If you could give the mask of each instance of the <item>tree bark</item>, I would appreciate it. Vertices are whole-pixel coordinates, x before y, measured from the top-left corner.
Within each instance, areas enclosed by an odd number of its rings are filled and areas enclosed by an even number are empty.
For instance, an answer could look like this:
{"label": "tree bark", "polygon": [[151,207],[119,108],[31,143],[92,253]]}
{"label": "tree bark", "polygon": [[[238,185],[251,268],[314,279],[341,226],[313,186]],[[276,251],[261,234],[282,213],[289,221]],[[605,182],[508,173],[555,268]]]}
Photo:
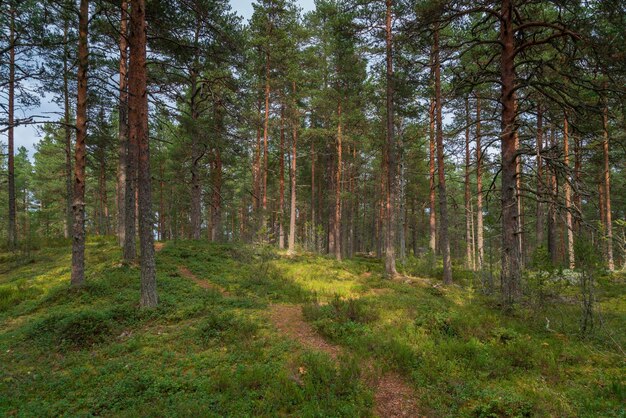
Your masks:
{"label": "tree bark", "polygon": [[117,229],[118,241],[121,246],[124,246],[126,229],[125,223],[126,219],[126,193],[128,146],[128,91],[127,78],[128,42],[127,38],[128,32],[128,0],[123,0],[121,4],[120,36],[119,45],[120,52],[119,73],[119,107],[118,154],[117,191]]}
{"label": "tree bark", "polygon": [[64,121],[65,125],[64,129],[65,137],[65,173],[66,177],[65,186],[66,190],[65,229],[64,234],[65,238],[69,238],[72,234],[73,215],[72,206],[73,197],[72,182],[72,156],[71,143],[72,135],[70,102],[69,83],[69,65],[68,61],[69,57],[69,44],[68,40],[69,22],[67,18],[64,23],[64,47],[63,70],[64,115]]}
{"label": "tree bark", "polygon": [[[189,102],[191,117],[191,182],[190,199],[191,205],[190,209],[191,233],[191,238],[196,240],[201,238],[202,213],[201,207],[202,193],[200,174],[200,163],[205,151],[201,148],[201,143],[199,123],[200,114],[199,103],[200,88],[198,84],[198,77],[200,69],[198,56],[196,52],[190,73],[191,89]],[[197,17],[194,35],[194,45],[198,45],[200,34],[200,21]]]}
{"label": "tree bark", "polygon": [[519,217],[517,197],[517,147],[516,134],[517,130],[516,103],[515,42],[513,23],[513,0],[502,0],[500,28],[500,42],[502,46],[500,69],[502,118],[501,153],[502,244],[501,253],[502,269],[501,274],[502,296],[505,306],[509,307],[519,298],[521,291],[520,283],[521,277],[521,257],[519,243]]}
{"label": "tree bark", "polygon": [[[557,179],[555,168],[551,167],[549,175],[549,188],[548,221],[547,230],[548,228],[548,251],[550,255],[552,263],[555,264],[558,262],[557,246],[557,233],[556,210],[556,204],[558,197],[558,177]],[[550,146],[554,153],[554,151],[556,146],[555,133],[554,127],[550,131]]]}
{"label": "tree bark", "polygon": [[610,170],[609,147],[608,114],[608,106],[605,99],[602,119],[603,127],[603,140],[602,144],[603,156],[603,180],[604,192],[605,220],[606,242],[606,257],[609,271],[614,271],[615,267],[613,253],[613,241],[612,218],[611,207],[610,184]]}
{"label": "tree bark", "polygon": [[154,244],[152,211],[150,165],[148,126],[147,73],[146,62],[146,45],[147,31],[145,19],[145,0],[131,0],[131,30],[129,74],[129,111],[130,139],[137,144],[138,152],[138,181],[139,225],[139,232],[141,255],[141,294],[140,303],[143,308],[156,307],[158,303],[156,284],[156,271],[154,255]]}
{"label": "tree bark", "polygon": [[265,79],[265,109],[264,120],[263,143],[263,169],[262,202],[262,214],[260,219],[262,229],[265,225],[265,220],[267,209],[267,186],[268,164],[268,136],[269,124],[270,102],[270,55],[269,48],[266,52]]}
{"label": "tree bark", "polygon": [[544,211],[544,205],[542,201],[545,197],[545,192],[543,170],[543,159],[542,155],[543,149],[543,110],[540,102],[537,106],[537,153],[536,157],[537,171],[537,191],[538,197],[537,201],[536,224],[536,240],[537,246],[541,246],[544,241],[545,218]]}
{"label": "tree bark", "polygon": [[472,224],[473,215],[471,205],[470,164],[471,166],[470,147],[470,128],[469,105],[469,99],[466,98],[465,104],[466,110],[465,148],[465,167],[464,190],[465,217],[466,219],[466,269],[473,270],[475,269],[474,260],[473,229]]}
{"label": "tree bark", "polygon": [[211,211],[211,242],[219,242],[222,238],[222,173],[223,169],[220,149],[218,145],[214,150],[214,157],[212,175],[212,188]]}
{"label": "tree bark", "polygon": [[313,249],[317,252],[319,250],[318,245],[318,238],[316,222],[316,201],[315,197],[316,193],[315,180],[315,170],[316,162],[315,143],[313,138],[311,141],[311,229]]}
{"label": "tree bark", "polygon": [[476,97],[476,173],[477,195],[476,211],[477,215],[476,223],[477,259],[477,270],[482,271],[484,264],[484,237],[483,214],[483,203],[482,180],[482,170],[483,158],[481,140],[481,99],[478,94]]}
{"label": "tree bark", "polygon": [[221,101],[218,100],[215,105],[216,133],[216,143],[213,152],[213,157],[211,177],[212,194],[211,201],[211,241],[218,242],[222,240],[222,194],[223,172],[223,167],[221,153],[222,136],[224,131],[223,120],[224,115]]}
{"label": "tree bark", "polygon": [[280,133],[279,156],[279,207],[278,211],[279,233],[279,249],[284,249],[285,245],[284,217],[285,191],[285,161],[284,157],[285,149],[285,144],[284,105],[282,105],[280,112]]}
{"label": "tree bark", "polygon": [[575,268],[574,239],[572,218],[571,195],[571,191],[569,167],[569,122],[566,114],[564,120],[564,133],[563,137],[564,145],[564,165],[566,170],[564,188],[565,186],[565,201],[567,237],[567,249],[569,265],[570,270]]}
{"label": "tree bark", "polygon": [[260,173],[261,169],[260,167],[261,145],[261,99],[259,98],[257,105],[257,114],[258,118],[256,132],[256,144],[254,156],[253,167],[253,207],[255,215],[259,217],[260,199],[260,178],[261,180]]}
{"label": "tree bark", "polygon": [[341,99],[339,99],[337,109],[337,116],[338,120],[336,141],[337,159],[337,163],[335,175],[335,200],[333,229],[334,243],[334,255],[337,260],[341,260],[342,256],[341,249],[341,189],[342,163],[342,106]]}
{"label": "tree bark", "polygon": [[74,190],[73,195],[73,211],[74,217],[72,251],[71,287],[78,287],[84,284],[85,224],[85,180],[87,111],[88,43],[88,12],[89,4],[88,0],[80,0],[79,19],[78,58],[78,66],[77,79],[78,83],[77,94],[76,129]]}
{"label": "tree bark", "polygon": [[429,247],[433,257],[436,253],[436,234],[437,236],[435,205],[436,199],[435,166],[435,148],[435,102],[431,97],[429,105],[429,232]]}
{"label": "tree bark", "polygon": [[16,41],[15,30],[15,10],[12,6],[10,12],[9,65],[8,108],[8,199],[8,247],[12,250],[17,247],[16,199],[14,157],[14,113],[15,91],[15,45]]}
{"label": "tree bark", "polygon": [[396,149],[394,134],[394,83],[392,46],[392,0],[386,0],[386,131],[387,165],[386,214],[385,255],[385,270],[387,277],[392,278],[397,274],[396,268],[395,241],[396,216],[395,212],[396,196]]}
{"label": "tree bark", "polygon": [[[296,177],[297,149],[298,131],[299,119],[298,112],[294,98],[293,109],[292,108],[293,115],[291,160],[290,175],[290,221],[288,243],[288,250],[289,254],[295,254],[296,217]],[[294,80],[293,85],[293,94],[296,95],[296,83]]]}
{"label": "tree bark", "polygon": [[443,282],[446,284],[452,284],[452,271],[448,230],[448,214],[446,184],[445,173],[445,165],[443,145],[442,101],[441,94],[440,56],[439,49],[439,27],[435,26],[433,50],[434,57],[435,101],[436,137],[437,158],[438,180],[439,207],[440,221],[440,247],[443,258]]}

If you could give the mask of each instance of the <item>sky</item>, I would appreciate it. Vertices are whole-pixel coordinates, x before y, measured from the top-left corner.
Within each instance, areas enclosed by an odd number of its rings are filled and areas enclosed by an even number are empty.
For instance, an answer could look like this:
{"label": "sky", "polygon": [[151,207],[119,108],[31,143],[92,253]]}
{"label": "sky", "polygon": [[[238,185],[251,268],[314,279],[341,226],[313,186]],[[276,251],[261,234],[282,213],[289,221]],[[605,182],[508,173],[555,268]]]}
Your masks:
{"label": "sky", "polygon": [[[39,140],[41,136],[40,132],[35,125],[23,125],[15,128],[15,146],[16,150],[22,146],[26,147],[32,159],[35,150],[34,147]],[[27,109],[24,113],[16,115],[19,119],[30,115],[44,115],[52,120],[57,119],[61,116],[60,113],[54,113],[60,111],[59,107],[52,102],[52,97],[42,97],[40,107]],[[229,0],[233,10],[243,17],[247,21],[251,16],[253,11],[252,0]],[[314,9],[314,0],[296,0],[296,4],[301,8],[303,13]],[[5,137],[0,140],[6,141]]]}

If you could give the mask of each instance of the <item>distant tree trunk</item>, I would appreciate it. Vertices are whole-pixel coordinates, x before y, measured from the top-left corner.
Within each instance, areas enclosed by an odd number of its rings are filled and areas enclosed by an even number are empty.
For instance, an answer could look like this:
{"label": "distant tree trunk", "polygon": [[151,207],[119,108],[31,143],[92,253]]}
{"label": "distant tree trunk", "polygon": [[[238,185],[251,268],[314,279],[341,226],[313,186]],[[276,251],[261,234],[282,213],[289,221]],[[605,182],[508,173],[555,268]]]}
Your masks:
{"label": "distant tree trunk", "polygon": [[270,55],[269,48],[266,52],[265,79],[265,108],[264,121],[263,144],[263,168],[262,205],[263,213],[261,217],[261,227],[265,226],[265,220],[267,209],[267,186],[268,164],[268,136],[269,124],[270,102]]}
{"label": "distant tree trunk", "polygon": [[582,200],[580,192],[581,176],[581,140],[580,135],[574,135],[574,172],[573,176],[574,194],[573,201],[575,217],[574,222],[574,231],[579,233],[581,224],[581,218],[582,214],[581,209]]}
{"label": "distant tree trunk", "polygon": [[438,185],[440,222],[440,247],[443,258],[443,282],[446,284],[452,284],[452,271],[448,230],[448,223],[447,198],[445,172],[445,165],[443,145],[442,101],[441,96],[440,57],[439,50],[439,27],[436,25],[434,33],[434,42],[433,46],[434,62],[435,96],[436,143],[437,153]]}
{"label": "distant tree trunk", "polygon": [[[524,244],[525,240],[524,233],[524,216],[522,200],[522,186],[521,182],[522,176],[522,156],[518,154],[516,161],[516,173],[515,178],[518,219],[518,231],[519,231],[517,239],[519,248],[520,260],[520,271],[523,267],[524,263]],[[519,151],[519,135],[516,131],[515,138],[516,143],[515,147]],[[517,102],[516,104],[516,114],[517,112]]]}
{"label": "distant tree trunk", "polygon": [[608,106],[605,99],[602,121],[603,125],[603,140],[602,144],[603,154],[603,172],[604,194],[604,200],[606,213],[605,216],[606,245],[606,257],[609,271],[614,271],[615,267],[613,253],[613,241],[612,218],[611,207],[610,184],[610,170],[609,147],[608,114]]}
{"label": "distant tree trunk", "polygon": [[73,197],[72,182],[72,158],[71,141],[72,135],[70,102],[69,83],[69,42],[68,38],[69,26],[69,22],[67,18],[64,23],[64,39],[63,76],[64,110],[64,114],[65,152],[65,171],[66,179],[65,183],[66,195],[65,222],[64,237],[69,238],[72,234],[73,215],[72,206]]}
{"label": "distant tree trunk", "polygon": [[16,199],[15,179],[14,156],[14,113],[15,91],[15,45],[16,41],[15,30],[15,9],[11,6],[10,15],[10,30],[9,69],[8,114],[8,199],[8,245],[9,249],[15,249],[17,245]]}
{"label": "distant tree trunk", "polygon": [[316,161],[315,144],[313,138],[311,141],[311,230],[313,249],[318,251],[318,242],[316,222],[316,201],[315,194],[316,196],[315,177],[315,171]]}
{"label": "distant tree trunk", "polygon": [[476,211],[477,215],[476,226],[477,230],[476,234],[477,248],[477,270],[482,271],[484,264],[484,240],[483,235],[484,231],[483,222],[483,204],[482,181],[482,172],[483,156],[481,146],[481,99],[478,94],[476,97],[476,176],[477,198]]}
{"label": "distant tree trunk", "polygon": [[473,216],[471,205],[470,164],[471,166],[470,147],[470,128],[469,105],[469,99],[466,98],[465,104],[466,110],[465,146],[465,165],[464,194],[465,213],[466,223],[466,267],[471,270],[475,269],[474,261],[473,232],[472,222]]}
{"label": "distant tree trunk", "polygon": [[105,235],[109,235],[108,214],[107,189],[106,182],[106,161],[103,151],[99,163],[99,185],[98,190],[100,209],[100,234]]}
{"label": "distant tree trunk", "polygon": [[519,298],[521,291],[521,257],[519,243],[519,217],[517,197],[517,166],[518,160],[516,134],[517,130],[516,103],[515,43],[513,23],[513,0],[502,0],[500,28],[500,42],[502,46],[500,69],[502,117],[501,152],[501,175],[502,223],[502,269],[501,273],[502,295],[504,303],[508,308]]}
{"label": "distant tree trunk", "polygon": [[145,0],[131,0],[131,24],[129,78],[129,121],[131,142],[136,142],[138,150],[138,191],[139,213],[139,233],[141,253],[141,294],[140,303],[142,307],[156,307],[158,303],[156,284],[156,271],[154,255],[154,244],[152,211],[150,165],[148,125],[147,77],[146,56],[146,41]]}
{"label": "distant tree trunk", "polygon": [[[296,175],[297,151],[298,129],[299,122],[298,113],[294,100],[292,112],[293,113],[291,163],[290,172],[290,221],[288,243],[288,250],[289,254],[295,254],[296,217]],[[293,85],[293,93],[296,94],[296,83],[294,80]]]}
{"label": "distant tree trunk", "polygon": [[280,116],[280,133],[279,156],[279,207],[278,211],[279,233],[279,249],[284,249],[285,247],[284,215],[285,195],[285,160],[284,156],[285,150],[285,139],[284,116],[284,105],[281,105]]}
{"label": "distant tree trunk", "polygon": [[543,159],[542,155],[543,147],[543,110],[540,102],[537,106],[537,153],[536,157],[537,171],[537,193],[538,197],[537,201],[536,224],[536,238],[537,246],[541,246],[544,241],[545,218],[544,215],[544,205],[542,201],[545,197],[545,192],[543,170]]}
{"label": "distant tree trunk", "polygon": [[357,199],[358,188],[357,181],[358,177],[357,168],[357,157],[356,144],[353,148],[353,160],[351,174],[351,186],[352,202],[351,206],[352,210],[351,215],[351,240],[350,257],[352,257],[355,252],[359,251],[359,199]]}
{"label": "distant tree trunk", "polygon": [[219,146],[214,148],[214,155],[212,175],[212,188],[211,211],[211,241],[218,242],[222,239],[222,173],[223,169],[222,165],[221,152]]}
{"label": "distant tree trunk", "polygon": [[396,149],[394,134],[394,83],[392,45],[392,0],[386,0],[386,122],[387,174],[386,206],[385,251],[385,270],[387,277],[393,278],[397,273],[396,268],[395,243],[396,213],[395,209],[396,203]]}
{"label": "distant tree trunk", "polygon": [[165,218],[166,219],[165,211],[164,193],[164,169],[163,158],[159,162],[159,217],[158,222],[159,240],[166,240]]}
{"label": "distant tree trunk", "polygon": [[123,0],[121,4],[120,36],[119,45],[120,52],[119,73],[119,102],[118,107],[119,119],[118,140],[119,138],[118,151],[117,194],[117,232],[119,245],[123,246],[125,241],[126,201],[126,187],[128,147],[128,117],[127,110],[128,103],[127,80],[128,40],[127,42],[128,30],[128,0]]}
{"label": "distant tree trunk", "polygon": [[72,287],[78,287],[84,285],[85,223],[85,175],[87,123],[87,98],[88,94],[87,87],[88,55],[88,23],[89,17],[88,12],[89,4],[88,0],[80,0],[78,49],[77,98],[76,125],[75,168],[73,210],[74,217],[73,234],[71,283]]}
{"label": "distant tree trunk", "polygon": [[224,129],[223,124],[223,116],[224,118],[222,103],[218,100],[215,105],[214,113],[216,121],[216,143],[213,152],[213,157],[211,175],[211,184],[212,192],[211,197],[211,233],[210,237],[212,242],[219,242],[222,238],[222,195],[223,167],[221,153],[221,145],[223,141],[222,137]]}
{"label": "distant tree trunk", "polygon": [[337,113],[338,120],[336,141],[337,153],[337,160],[335,184],[335,207],[333,227],[334,247],[334,255],[337,260],[341,260],[342,256],[341,249],[341,187],[342,165],[342,108],[341,99],[338,100]]}
{"label": "distant tree trunk", "polygon": [[[198,85],[199,66],[197,57],[196,57],[190,74],[191,86],[190,108],[191,118],[191,177],[190,204],[191,238],[200,240],[202,219],[202,212],[201,208],[202,192],[200,174],[200,162],[204,155],[205,151],[201,148],[200,140],[199,119],[200,115],[199,104],[200,87]],[[199,37],[199,22],[195,32],[195,43],[197,44]]]}
{"label": "distant tree trunk", "polygon": [[253,207],[255,215],[259,217],[260,199],[261,188],[260,185],[260,173],[261,169],[260,165],[261,147],[261,102],[260,97],[257,103],[257,110],[258,122],[256,130],[256,143],[253,166]]}
{"label": "distant tree trunk", "polygon": [[567,249],[569,265],[570,270],[575,268],[574,239],[572,218],[571,195],[571,190],[569,168],[569,122],[566,114],[564,120],[564,133],[563,137],[564,145],[564,165],[566,170],[564,188],[565,186],[565,201],[567,237]]}
{"label": "distant tree trunk", "polygon": [[[551,257],[552,264],[556,264],[558,261],[557,246],[557,235],[556,212],[556,204],[558,197],[558,177],[557,179],[555,168],[551,167],[549,175],[549,185],[550,189],[549,193],[548,216],[548,251]],[[554,128],[550,128],[550,147],[554,156],[556,144]]]}
{"label": "distant tree trunk", "polygon": [[435,102],[431,97],[429,105],[429,187],[429,229],[430,233],[429,237],[429,247],[432,254],[436,255],[436,240],[437,230],[436,226],[435,199],[436,190],[435,175],[435,148]]}

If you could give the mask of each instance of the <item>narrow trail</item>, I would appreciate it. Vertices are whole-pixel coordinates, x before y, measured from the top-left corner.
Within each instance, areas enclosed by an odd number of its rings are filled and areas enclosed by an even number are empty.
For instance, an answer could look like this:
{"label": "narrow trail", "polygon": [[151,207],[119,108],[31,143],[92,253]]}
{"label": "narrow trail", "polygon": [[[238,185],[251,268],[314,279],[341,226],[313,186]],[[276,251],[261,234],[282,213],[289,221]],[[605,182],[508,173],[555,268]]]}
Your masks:
{"label": "narrow trail", "polygon": [[[365,374],[364,381],[374,390],[374,409],[377,416],[386,418],[417,417],[421,416],[417,401],[417,396],[415,392],[403,379],[400,375],[394,372],[386,372],[381,376],[375,364],[371,360],[364,363]],[[304,347],[324,352],[336,361],[343,351],[342,347],[330,343],[320,336],[315,330],[304,318],[301,305],[281,304],[270,305],[269,318],[278,331],[296,341]],[[212,290],[216,290],[226,297],[231,295],[222,287],[207,280],[199,278],[185,266],[180,265],[177,270],[181,276],[192,281],[202,288]]]}
{"label": "narrow trail", "polygon": [[202,288],[209,290],[215,290],[225,296],[229,296],[230,294],[226,289],[205,279],[200,279],[192,272],[186,267],[181,265],[182,266],[178,266],[178,271],[180,275],[192,281]]}
{"label": "narrow trail", "polygon": [[[375,411],[376,415],[382,417],[417,417],[422,416],[418,407],[416,393],[409,385],[405,383],[401,376],[394,372],[388,372],[380,376],[374,363],[368,360],[365,364],[366,375],[365,380],[374,391]],[[270,318],[275,327],[284,334],[297,341],[305,347],[324,352],[336,360],[343,351],[341,347],[330,343],[323,339],[303,317],[301,305],[273,304],[270,310]]]}
{"label": "narrow trail", "polygon": [[338,346],[330,344],[323,339],[303,317],[301,306],[297,305],[275,304],[271,305],[270,318],[275,327],[282,333],[297,341],[302,345],[306,347],[325,352],[334,359],[336,360],[342,349]]}

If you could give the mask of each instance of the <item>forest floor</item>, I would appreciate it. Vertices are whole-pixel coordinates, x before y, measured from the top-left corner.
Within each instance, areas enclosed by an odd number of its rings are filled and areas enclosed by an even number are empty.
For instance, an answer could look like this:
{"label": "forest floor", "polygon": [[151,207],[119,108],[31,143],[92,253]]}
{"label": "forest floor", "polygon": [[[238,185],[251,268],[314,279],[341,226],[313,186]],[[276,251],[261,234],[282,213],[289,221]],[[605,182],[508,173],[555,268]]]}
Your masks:
{"label": "forest floor", "polygon": [[406,273],[395,281],[384,280],[381,261],[363,256],[340,262],[310,253],[292,257],[267,247],[211,244],[198,241],[160,243],[157,254],[159,309],[139,310],[139,267],[120,264],[120,252],[112,239],[90,239],[87,248],[87,286],[78,290],[69,289],[70,248],[62,244],[23,254],[0,253],[0,416],[310,416],[602,416],[625,416],[626,276],[617,274],[598,277],[596,289],[597,306],[594,331],[583,338],[579,332],[579,288],[566,282],[529,291],[532,296],[512,312],[505,315],[495,299],[480,294],[476,274],[454,267],[458,285],[444,287],[436,278],[440,272],[423,260],[410,260],[401,269]]}

